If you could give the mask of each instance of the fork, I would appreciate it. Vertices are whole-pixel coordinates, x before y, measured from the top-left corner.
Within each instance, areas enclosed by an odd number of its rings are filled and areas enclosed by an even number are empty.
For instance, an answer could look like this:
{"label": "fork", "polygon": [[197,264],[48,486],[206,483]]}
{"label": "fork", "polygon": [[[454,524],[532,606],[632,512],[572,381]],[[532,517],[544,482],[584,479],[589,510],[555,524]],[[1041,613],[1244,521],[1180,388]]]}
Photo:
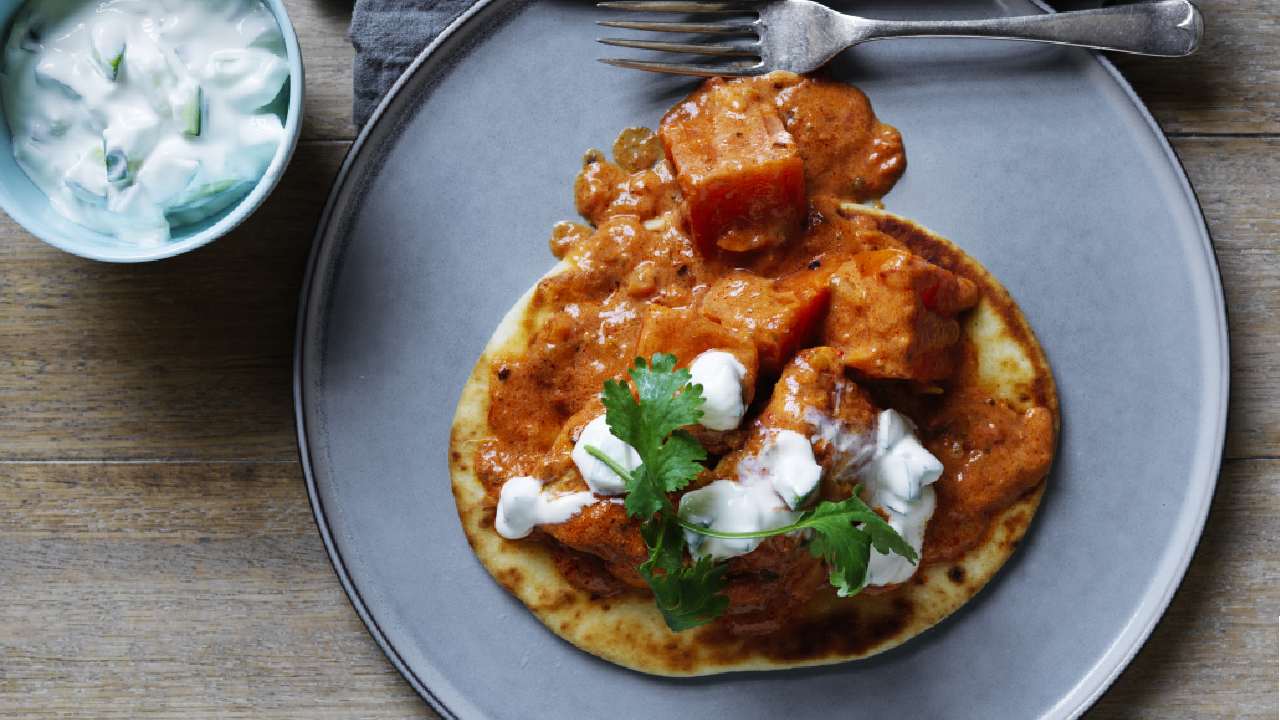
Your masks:
{"label": "fork", "polygon": [[815,71],[843,50],[862,43],[886,38],[934,36],[990,38],[1041,42],[1153,56],[1176,57],[1194,54],[1202,38],[1203,24],[1199,9],[1189,0],[1170,0],[1062,13],[977,20],[900,21],[871,19],[837,12],[811,0],[773,0],[766,2],[698,0],[613,0],[596,3],[599,8],[639,12],[731,16],[722,18],[672,22],[611,20],[598,22],[601,26],[651,32],[725,36],[721,41],[691,40],[680,43],[618,38],[599,39],[602,44],[652,51],[712,56],[726,62],[661,62],[614,58],[600,59],[604,63],[629,69],[697,76],[748,76],[781,69],[801,73]]}

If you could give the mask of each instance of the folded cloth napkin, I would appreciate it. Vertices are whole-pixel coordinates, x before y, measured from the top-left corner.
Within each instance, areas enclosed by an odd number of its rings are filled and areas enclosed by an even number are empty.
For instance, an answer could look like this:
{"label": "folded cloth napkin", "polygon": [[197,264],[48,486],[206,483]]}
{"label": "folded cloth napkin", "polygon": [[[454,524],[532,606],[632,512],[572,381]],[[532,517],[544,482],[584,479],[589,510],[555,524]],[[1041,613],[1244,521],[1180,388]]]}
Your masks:
{"label": "folded cloth napkin", "polygon": [[[353,71],[354,87],[353,117],[357,126],[363,126],[383,96],[404,70],[427,45],[455,18],[476,0],[356,0],[349,35],[356,52]],[[1116,2],[1112,0],[1055,0],[1054,6],[1061,10],[1083,9]]]}
{"label": "folded cloth napkin", "polygon": [[349,35],[356,51],[353,69],[354,93],[353,117],[357,126],[363,126],[383,96],[410,63],[450,22],[469,7],[475,0],[356,0]]}

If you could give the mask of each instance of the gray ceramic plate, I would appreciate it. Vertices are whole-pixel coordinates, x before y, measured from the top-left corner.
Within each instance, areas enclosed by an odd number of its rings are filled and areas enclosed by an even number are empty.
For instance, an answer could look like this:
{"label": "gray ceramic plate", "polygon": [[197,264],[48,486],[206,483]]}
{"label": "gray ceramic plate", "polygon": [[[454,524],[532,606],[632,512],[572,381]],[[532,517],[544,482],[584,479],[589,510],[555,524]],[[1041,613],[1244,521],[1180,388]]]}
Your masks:
{"label": "gray ceramic plate", "polygon": [[[1065,428],[1045,503],[1023,546],[994,582],[958,614],[904,647],[866,662],[821,669],[676,681],[651,678],[601,662],[560,641],[492,581],[470,552],[454,512],[445,460],[450,419],[462,384],[491,331],[515,299],[553,263],[545,242],[554,221],[574,217],[570,188],[584,148],[609,145],[620,127],[655,123],[663,109],[691,88],[689,82],[617,70],[595,63],[598,12],[584,2],[492,2],[482,2],[439,40],[398,85],[346,161],[321,225],[302,302],[295,378],[300,443],[317,520],[339,575],[364,622],[408,681],[444,715],[466,718],[832,717],[1060,718],[1080,714],[1132,657],[1167,605],[1194,549],[1212,494],[1223,442],[1228,364],[1223,299],[1210,243],[1192,191],[1157,126],[1110,65],[1085,52],[1011,43],[945,40],[885,42],[844,55],[832,71],[866,89],[880,115],[904,133],[911,166],[886,205],[945,234],[985,263],[1019,300],[1050,356],[1061,392]],[[865,14],[963,17],[1040,11],[1024,0],[858,3]]]}

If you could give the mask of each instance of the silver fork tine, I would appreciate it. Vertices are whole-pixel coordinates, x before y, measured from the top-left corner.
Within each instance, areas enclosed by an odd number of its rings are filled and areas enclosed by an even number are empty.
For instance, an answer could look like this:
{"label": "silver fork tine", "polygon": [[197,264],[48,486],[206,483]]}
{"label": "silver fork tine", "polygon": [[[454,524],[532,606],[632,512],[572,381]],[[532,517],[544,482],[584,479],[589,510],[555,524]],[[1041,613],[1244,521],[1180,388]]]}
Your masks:
{"label": "silver fork tine", "polygon": [[748,34],[755,32],[755,26],[751,23],[737,23],[733,22],[717,23],[628,21],[627,21],[598,21],[597,24],[604,27],[642,31],[699,34]]}
{"label": "silver fork tine", "polygon": [[761,62],[755,61],[742,61],[712,65],[652,62],[610,58],[600,60],[600,62],[617,67],[661,73],[704,77],[725,76],[739,76],[758,75],[764,72]]}
{"label": "silver fork tine", "polygon": [[667,0],[607,0],[597,3],[597,7],[617,10],[659,13],[663,12],[678,13],[748,13],[755,9],[759,2],[738,2]]}
{"label": "silver fork tine", "polygon": [[758,56],[758,51],[747,47],[725,44],[674,43],[611,38],[597,40],[603,44],[613,46],[655,51],[708,55],[726,57],[747,57]]}

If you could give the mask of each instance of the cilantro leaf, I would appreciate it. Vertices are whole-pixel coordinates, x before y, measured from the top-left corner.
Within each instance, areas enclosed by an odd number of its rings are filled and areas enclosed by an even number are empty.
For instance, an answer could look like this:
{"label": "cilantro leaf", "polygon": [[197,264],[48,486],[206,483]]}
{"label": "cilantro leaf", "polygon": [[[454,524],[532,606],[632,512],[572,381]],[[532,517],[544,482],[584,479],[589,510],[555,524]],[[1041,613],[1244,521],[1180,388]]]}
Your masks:
{"label": "cilantro leaf", "polygon": [[647,436],[639,439],[642,443],[651,442],[656,446],[667,436],[680,427],[697,423],[702,417],[703,399],[700,386],[696,388],[690,385],[691,373],[686,368],[675,369],[676,359],[674,355],[658,353],[654,355],[648,365],[643,358],[637,358],[629,373],[636,387],[639,398],[639,406]]}
{"label": "cilantro leaf", "polygon": [[653,487],[663,493],[674,492],[684,488],[705,469],[700,463],[707,459],[707,453],[699,441],[684,430],[675,430],[659,450],[645,459],[644,466],[646,478]]}
{"label": "cilantro leaf", "polygon": [[723,538],[765,538],[805,530],[815,532],[808,545],[811,554],[822,559],[829,567],[829,579],[840,597],[848,597],[860,591],[864,587],[872,547],[884,554],[895,553],[914,563],[918,561],[918,553],[896,531],[858,497],[858,487],[850,497],[840,502],[824,501],[815,508],[804,513],[794,523],[774,529],[743,533],[718,531],[677,520],[681,527],[705,535]]}
{"label": "cilantro leaf", "polygon": [[673,631],[686,630],[709,622],[725,612],[729,599],[722,593],[727,566],[706,558],[686,564],[685,538],[668,495],[685,487],[704,470],[705,450],[693,436],[679,428],[699,422],[704,401],[700,386],[692,385],[688,369],[675,369],[676,358],[668,354],[655,354],[648,362],[638,357],[629,372],[636,393],[625,383],[614,380],[605,382],[602,399],[611,433],[636,449],[642,463],[629,473],[597,448],[586,448],[589,453],[606,464],[625,481],[627,514],[645,521],[640,531],[651,554],[637,570],[650,586],[663,619]]}
{"label": "cilantro leaf", "polygon": [[727,610],[728,598],[722,592],[727,565],[714,563],[706,556],[687,566],[684,560],[685,541],[681,526],[668,515],[653,518],[644,524],[641,531],[650,552],[649,559],[638,567],[639,572],[653,590],[657,605],[669,629],[678,632],[694,628],[713,620]]}
{"label": "cilantro leaf", "polygon": [[690,372],[686,369],[675,369],[675,356],[656,353],[649,362],[639,357],[629,372],[636,388],[636,395],[623,383],[613,380],[605,382],[602,400],[606,410],[606,420],[613,434],[636,449],[643,463],[629,474],[618,473],[625,479],[627,492],[625,506],[629,515],[645,520],[662,511],[675,511],[666,494],[683,488],[704,469],[700,463],[707,458],[705,451],[693,437],[678,428],[698,422],[702,416],[703,399],[700,386],[690,385]]}
{"label": "cilantro leaf", "polygon": [[721,532],[689,523],[680,518],[667,494],[683,489],[704,470],[705,451],[694,437],[680,428],[698,422],[702,416],[702,387],[691,384],[689,370],[675,368],[675,356],[656,353],[649,362],[639,357],[628,371],[636,391],[616,379],[605,382],[602,399],[611,433],[636,449],[642,463],[629,473],[597,448],[587,447],[588,452],[606,464],[626,482],[625,508],[629,516],[642,520],[641,533],[650,555],[637,569],[653,591],[664,620],[673,631],[687,630],[711,621],[726,611],[729,599],[723,592],[727,565],[704,557],[687,563],[684,530],[721,538],[763,538],[806,530],[813,532],[808,549],[829,567],[829,580],[841,597],[853,596],[865,586],[871,550],[896,553],[914,563],[919,559],[916,550],[858,497],[858,487],[849,498],[839,502],[825,501],[800,515],[794,523],[783,527],[747,533]]}
{"label": "cilantro leaf", "polygon": [[916,551],[890,526],[876,513],[859,499],[856,490],[852,496],[840,502],[823,502],[803,516],[796,525],[816,531],[809,545],[810,553],[824,560],[829,568],[829,579],[840,597],[851,596],[861,590],[865,582],[872,547],[885,554],[892,552],[902,556],[914,563],[918,559]]}

